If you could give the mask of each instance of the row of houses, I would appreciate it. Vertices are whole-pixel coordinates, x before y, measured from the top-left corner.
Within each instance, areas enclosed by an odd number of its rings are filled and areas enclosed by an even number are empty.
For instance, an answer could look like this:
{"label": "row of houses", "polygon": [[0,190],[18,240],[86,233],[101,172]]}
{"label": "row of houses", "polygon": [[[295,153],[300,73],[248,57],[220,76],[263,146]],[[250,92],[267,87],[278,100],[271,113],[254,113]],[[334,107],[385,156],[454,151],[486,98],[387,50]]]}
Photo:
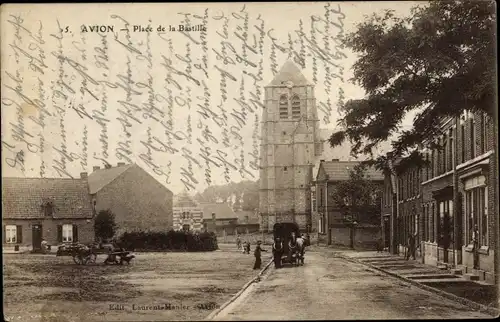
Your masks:
{"label": "row of houses", "polygon": [[[173,193],[136,164],[119,163],[115,166],[94,167],[92,173],[81,172],[80,178],[2,178],[2,187],[3,251],[23,251],[40,249],[42,240],[46,240],[50,246],[70,242],[79,242],[86,243],[94,241],[94,217],[102,210],[110,210],[114,215],[118,229],[117,236],[126,231],[166,231],[171,229],[208,230],[217,230],[217,227],[232,227],[237,224],[250,225],[245,228],[251,228],[257,224],[256,214],[245,212],[235,212],[226,204],[204,204],[193,207],[173,207]],[[201,219],[209,217],[210,223]]]}
{"label": "row of houses", "polygon": [[[405,253],[408,236],[416,233],[417,256],[422,262],[434,265],[446,265],[461,269],[466,273],[478,275],[481,280],[494,284],[497,271],[495,248],[498,235],[497,227],[498,215],[498,201],[497,197],[498,175],[494,153],[495,128],[492,118],[481,113],[464,113],[461,117],[443,119],[441,123],[442,135],[434,139],[436,144],[434,149],[423,148],[422,152],[428,162],[401,167],[402,159],[394,161],[394,172],[385,176],[382,203],[381,220],[385,245],[394,253]],[[474,231],[478,242],[477,253],[473,247],[473,237]]]}
{"label": "row of houses", "polygon": [[82,172],[79,178],[2,178],[2,216],[4,233],[3,250],[12,251],[36,250],[40,248],[42,239],[53,245],[68,242],[91,242],[95,240],[94,227],[94,217],[100,210],[110,210],[114,212],[119,234],[125,231],[157,229],[166,230],[172,228],[172,192],[136,164],[118,163],[115,167],[108,165],[104,168],[94,167],[92,173]]}

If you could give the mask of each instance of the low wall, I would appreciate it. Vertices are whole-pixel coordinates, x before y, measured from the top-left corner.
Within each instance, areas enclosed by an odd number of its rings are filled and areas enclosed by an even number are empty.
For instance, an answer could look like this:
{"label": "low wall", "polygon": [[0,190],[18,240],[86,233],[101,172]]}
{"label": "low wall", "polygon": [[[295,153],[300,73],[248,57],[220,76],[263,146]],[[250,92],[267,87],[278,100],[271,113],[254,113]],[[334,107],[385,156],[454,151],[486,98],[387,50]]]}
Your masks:
{"label": "low wall", "polygon": [[353,243],[354,248],[361,249],[377,249],[377,243],[381,235],[381,229],[379,226],[371,225],[360,225],[354,228],[354,229],[349,226],[343,225],[338,224],[331,228],[332,245],[337,245],[349,247],[351,246],[351,234],[352,232]]}

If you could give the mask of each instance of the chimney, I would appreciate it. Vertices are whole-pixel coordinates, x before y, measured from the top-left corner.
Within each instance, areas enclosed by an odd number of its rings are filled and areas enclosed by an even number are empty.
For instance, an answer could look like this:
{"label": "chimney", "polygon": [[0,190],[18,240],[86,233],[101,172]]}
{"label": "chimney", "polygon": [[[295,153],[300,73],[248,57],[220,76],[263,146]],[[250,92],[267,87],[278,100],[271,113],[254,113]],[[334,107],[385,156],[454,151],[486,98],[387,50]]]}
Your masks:
{"label": "chimney", "polygon": [[100,169],[100,167],[98,166],[93,166],[93,171],[96,171]]}
{"label": "chimney", "polygon": [[339,159],[332,159],[332,162],[339,162]]}
{"label": "chimney", "polygon": [[321,163],[326,161],[324,160],[320,160]]}
{"label": "chimney", "polygon": [[81,180],[82,179],[86,179],[88,176],[87,172],[81,172],[80,175]]}
{"label": "chimney", "polygon": [[119,162],[118,161],[117,166],[123,166],[126,164],[123,162]]}

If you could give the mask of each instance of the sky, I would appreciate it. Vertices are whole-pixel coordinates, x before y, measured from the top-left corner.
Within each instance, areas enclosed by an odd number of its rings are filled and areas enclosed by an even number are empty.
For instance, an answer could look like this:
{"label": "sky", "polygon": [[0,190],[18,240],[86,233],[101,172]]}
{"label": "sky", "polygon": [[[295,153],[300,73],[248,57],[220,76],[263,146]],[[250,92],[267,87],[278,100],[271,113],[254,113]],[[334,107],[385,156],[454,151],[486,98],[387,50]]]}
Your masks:
{"label": "sky", "polygon": [[[342,88],[346,100],[364,97],[364,90],[349,82],[356,56],[350,52],[335,49],[334,42],[339,33],[350,33],[368,15],[391,8],[399,15],[408,15],[411,7],[424,2],[399,2],[345,2],[154,4],[76,4],[10,5],[2,6],[1,30],[2,60],[2,176],[17,177],[79,178],[81,172],[92,172],[93,167],[121,162],[136,163],[176,194],[184,190],[193,193],[211,185],[258,179],[257,160],[264,89],[272,80],[276,71],[288,60],[301,57],[305,63],[302,74],[315,85],[316,106],[326,106],[330,100],[331,116],[319,109],[320,127],[334,129],[339,116],[335,108]],[[193,31],[181,32],[179,25],[192,27]],[[403,125],[411,125],[409,116]]]}

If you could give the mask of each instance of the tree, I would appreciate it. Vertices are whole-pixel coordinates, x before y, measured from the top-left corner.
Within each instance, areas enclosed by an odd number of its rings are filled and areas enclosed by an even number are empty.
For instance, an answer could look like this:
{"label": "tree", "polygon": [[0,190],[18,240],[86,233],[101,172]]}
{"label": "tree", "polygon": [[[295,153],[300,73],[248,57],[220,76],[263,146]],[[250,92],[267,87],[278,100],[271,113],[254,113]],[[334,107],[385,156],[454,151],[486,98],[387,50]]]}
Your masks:
{"label": "tree", "polygon": [[101,210],[97,215],[95,219],[94,228],[96,237],[105,240],[110,239],[116,234],[117,226],[115,220],[115,215],[109,210]]}
{"label": "tree", "polygon": [[[496,13],[494,1],[433,1],[429,5],[413,7],[411,17],[398,19],[390,9],[383,15],[374,15],[357,26],[357,30],[344,38],[344,45],[360,56],[353,66],[354,74],[353,82],[358,84],[366,91],[366,98],[348,101],[340,107],[341,116],[339,124],[343,130],[333,133],[330,139],[330,145],[335,146],[348,139],[352,144],[352,154],[371,154],[374,147],[399,133],[399,137],[393,142],[394,157],[411,154],[415,157],[422,157],[416,150],[418,145],[439,133],[439,120],[447,116],[459,116],[465,111],[481,111],[493,116],[496,105]],[[401,121],[411,110],[418,114],[411,130],[400,131]]]}
{"label": "tree", "polygon": [[259,185],[258,181],[256,182],[252,182],[252,184],[248,186],[243,195],[243,202],[242,209],[246,211],[254,211],[254,210],[259,208]]}
{"label": "tree", "polygon": [[366,167],[362,164],[353,168],[350,172],[350,176],[349,180],[341,182],[335,186],[335,191],[333,194],[333,202],[339,207],[342,214],[348,223],[355,221],[365,223],[379,224],[380,220],[380,201],[381,191],[380,187],[366,176]]}

